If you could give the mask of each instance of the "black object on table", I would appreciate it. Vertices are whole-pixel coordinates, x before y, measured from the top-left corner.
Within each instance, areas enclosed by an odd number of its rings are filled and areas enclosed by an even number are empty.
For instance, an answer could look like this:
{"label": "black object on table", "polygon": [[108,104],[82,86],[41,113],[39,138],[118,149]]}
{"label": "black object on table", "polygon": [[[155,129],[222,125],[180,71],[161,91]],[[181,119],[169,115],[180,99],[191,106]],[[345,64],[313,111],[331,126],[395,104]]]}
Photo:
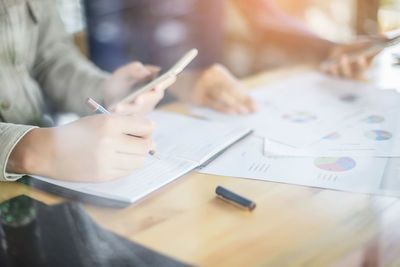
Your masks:
{"label": "black object on table", "polygon": [[56,266],[60,267],[67,266],[81,267],[92,266],[100,267],[107,266],[117,267],[128,266],[189,266],[133,242],[102,228],[94,222],[80,205],[68,202],[52,206],[48,206],[25,195],[21,195],[0,204],[0,266]]}

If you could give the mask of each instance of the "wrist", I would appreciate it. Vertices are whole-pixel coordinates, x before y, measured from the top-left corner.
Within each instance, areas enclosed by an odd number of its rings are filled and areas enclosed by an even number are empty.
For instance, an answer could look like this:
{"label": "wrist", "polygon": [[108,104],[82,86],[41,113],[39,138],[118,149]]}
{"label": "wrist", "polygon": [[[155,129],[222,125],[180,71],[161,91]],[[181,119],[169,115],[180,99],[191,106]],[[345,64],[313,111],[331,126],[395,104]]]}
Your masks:
{"label": "wrist", "polygon": [[8,160],[6,171],[13,173],[28,174],[46,176],[51,176],[51,144],[52,140],[51,133],[52,132],[51,128],[36,128],[27,133],[16,145],[12,151]]}

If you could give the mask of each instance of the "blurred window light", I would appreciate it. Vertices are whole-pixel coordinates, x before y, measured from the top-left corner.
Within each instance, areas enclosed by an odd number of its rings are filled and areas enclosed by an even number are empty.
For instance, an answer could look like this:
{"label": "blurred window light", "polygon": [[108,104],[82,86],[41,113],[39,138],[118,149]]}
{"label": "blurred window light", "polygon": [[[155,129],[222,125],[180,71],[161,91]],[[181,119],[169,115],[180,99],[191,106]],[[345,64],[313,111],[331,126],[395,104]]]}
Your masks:
{"label": "blurred window light", "polygon": [[352,22],[351,11],[345,3],[339,1],[337,2],[332,2],[325,10],[318,6],[310,7],[305,11],[305,21],[309,29],[318,35],[323,37],[332,41],[346,41],[351,39],[354,34],[354,30],[350,26]]}
{"label": "blurred window light", "polygon": [[121,30],[118,24],[111,21],[107,20],[103,21],[95,28],[94,37],[100,42],[106,43],[116,39],[117,38],[122,34]]}
{"label": "blurred window light", "polygon": [[389,31],[393,30],[398,29],[400,28],[400,0],[382,0],[381,2],[381,6],[378,13],[378,19],[381,30],[385,32],[385,31]]}
{"label": "blurred window light", "polygon": [[170,20],[165,22],[156,28],[155,33],[155,39],[160,45],[165,46],[170,46],[177,45],[180,43],[184,41],[184,40],[187,36],[187,29],[184,23],[174,20]]}
{"label": "blurred window light", "polygon": [[85,23],[82,0],[57,0],[57,4],[59,11],[61,17],[65,25],[66,29],[68,33],[72,34],[83,31],[86,27]]}

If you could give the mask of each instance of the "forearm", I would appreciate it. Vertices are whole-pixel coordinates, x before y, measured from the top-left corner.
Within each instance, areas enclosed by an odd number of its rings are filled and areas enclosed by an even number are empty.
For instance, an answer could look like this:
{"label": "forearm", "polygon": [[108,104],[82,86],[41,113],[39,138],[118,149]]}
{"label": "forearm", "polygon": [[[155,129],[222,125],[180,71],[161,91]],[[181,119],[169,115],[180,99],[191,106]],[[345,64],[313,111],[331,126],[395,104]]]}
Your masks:
{"label": "forearm", "polygon": [[49,65],[44,69],[38,72],[36,78],[40,84],[41,88],[45,91],[47,96],[50,98],[53,109],[60,111],[64,111],[75,112],[81,115],[85,115],[89,112],[84,104],[85,100],[90,97],[101,103],[104,101],[104,95],[103,86],[108,77],[108,75],[98,71],[85,60],[80,59],[80,56],[71,51],[67,48],[61,47],[57,50],[54,46],[54,55],[66,55],[58,58],[47,58]]}
{"label": "forearm", "polygon": [[0,123],[0,169],[1,167],[0,176],[0,180],[6,181],[7,180],[15,180],[21,177],[25,172],[15,171],[17,170],[13,167],[11,169],[7,168],[10,166],[15,166],[14,160],[10,159],[12,152],[22,139],[31,131],[37,127],[26,125],[20,125],[8,123]]}
{"label": "forearm", "polygon": [[301,51],[307,53],[317,54],[317,57],[322,58],[326,58],[332,48],[335,44],[325,39],[321,38],[307,29],[303,23],[284,13],[277,8],[267,0],[232,0],[235,6],[239,9],[251,28],[256,32],[256,36],[262,42],[276,44],[288,50],[293,50],[297,52]]}
{"label": "forearm", "polygon": [[15,146],[11,153],[7,163],[6,170],[8,173],[23,174],[30,174],[46,176],[50,174],[50,165],[48,159],[52,159],[51,146],[51,128],[37,128],[33,129],[23,136]]}
{"label": "forearm", "polygon": [[87,110],[83,104],[87,97],[92,97],[97,101],[102,102],[103,98],[102,85],[108,77],[108,74],[100,70],[90,62],[77,50],[70,37],[66,32],[63,24],[59,17],[54,3],[49,1],[46,13],[39,22],[38,26],[41,37],[37,46],[37,54],[33,69],[32,74],[38,82],[46,95],[51,101],[53,108],[65,111],[73,111],[82,114],[86,114]]}

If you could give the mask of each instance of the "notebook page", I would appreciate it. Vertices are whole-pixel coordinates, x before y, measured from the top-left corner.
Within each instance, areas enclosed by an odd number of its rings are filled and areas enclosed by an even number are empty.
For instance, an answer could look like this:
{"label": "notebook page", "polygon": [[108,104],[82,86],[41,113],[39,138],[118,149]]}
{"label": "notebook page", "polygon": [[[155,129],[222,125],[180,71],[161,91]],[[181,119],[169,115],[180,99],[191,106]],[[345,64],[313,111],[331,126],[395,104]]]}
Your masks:
{"label": "notebook page", "polygon": [[103,183],[90,183],[70,182],[60,181],[43,177],[33,176],[36,179],[80,192],[125,202],[134,202],[165,185],[191,171],[216,154],[245,135],[250,130],[240,127],[226,126],[216,122],[211,122],[160,111],[155,111],[149,114],[148,118],[156,123],[156,129],[153,135],[156,150],[161,159],[148,155],[145,167],[135,170],[130,176]]}
{"label": "notebook page", "polygon": [[200,166],[203,163],[219,152],[250,132],[250,129],[239,126],[226,125],[219,122],[212,122],[162,111],[153,111],[146,117],[156,123],[156,129],[153,135],[157,152],[165,154],[178,156],[189,160],[198,162]]}
{"label": "notebook page", "polygon": [[161,160],[151,156],[147,157],[146,167],[136,170],[129,176],[107,182],[99,183],[67,182],[36,176],[32,176],[39,180],[77,191],[106,198],[127,202],[134,202],[189,172],[197,167],[199,163],[177,157],[168,156],[164,154],[160,154]]}

